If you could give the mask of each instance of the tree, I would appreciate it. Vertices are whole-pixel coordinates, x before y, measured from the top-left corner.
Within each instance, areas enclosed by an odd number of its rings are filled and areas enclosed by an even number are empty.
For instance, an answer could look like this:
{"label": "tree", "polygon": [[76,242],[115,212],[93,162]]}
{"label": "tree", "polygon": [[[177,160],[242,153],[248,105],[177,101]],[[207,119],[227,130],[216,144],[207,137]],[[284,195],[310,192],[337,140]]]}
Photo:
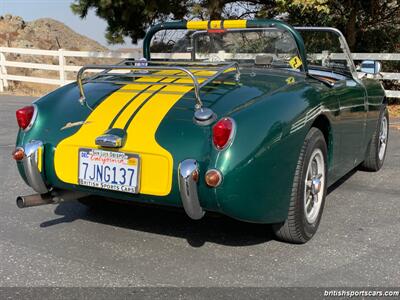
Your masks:
{"label": "tree", "polygon": [[[97,16],[106,20],[108,25],[106,35],[107,40],[111,44],[124,43],[124,37],[130,37],[133,43],[136,43],[138,39],[143,38],[147,28],[157,22],[168,20],[180,20],[184,18],[191,19],[195,18],[204,19],[220,19],[224,17],[228,19],[245,17],[254,14],[263,7],[275,5],[276,0],[251,0],[247,1],[227,0],[122,0],[75,0],[71,6],[72,11],[82,18],[86,17],[89,10],[94,9]],[[319,0],[308,0],[311,1],[321,1]]]}
{"label": "tree", "polygon": [[223,18],[227,19],[261,17],[273,18],[279,16],[294,25],[325,26],[331,26],[340,29],[345,35],[352,51],[357,52],[367,52],[398,51],[400,46],[400,0],[249,0],[245,1],[229,0],[81,0],[75,0],[71,7],[73,12],[84,18],[90,9],[94,9],[96,14],[107,21],[108,25],[106,36],[108,41],[113,44],[123,42],[125,37],[130,37],[134,43],[145,35],[147,28],[157,22],[168,20],[194,19],[219,19]]}
{"label": "tree", "polygon": [[399,50],[400,44],[400,1],[396,0],[331,0],[325,3],[325,7],[321,10],[312,5],[305,7],[301,7],[297,5],[287,5],[281,6],[277,9],[280,13],[284,11],[288,13],[287,21],[292,24],[310,26],[329,26],[337,28],[343,32],[346,38],[352,52],[394,52]]}
{"label": "tree", "polygon": [[[243,1],[231,0],[75,0],[71,7],[73,12],[84,18],[90,9],[94,9],[97,16],[106,20],[108,24],[106,37],[110,44],[123,43],[125,37],[130,37],[133,43],[144,36],[147,29],[155,23],[167,20],[196,19],[217,19],[258,18],[281,18],[293,25],[312,26],[327,26],[337,28],[343,32],[352,52],[400,52],[400,0],[247,0]],[[393,71],[400,70],[400,62],[384,62],[384,68]],[[384,82],[386,88],[394,87],[395,82]]]}
{"label": "tree", "polygon": [[[268,18],[278,14],[286,13],[287,16],[286,21],[293,25],[316,26],[328,26],[337,28],[344,34],[352,52],[400,52],[400,0],[331,0],[319,3],[319,7],[310,3],[307,5],[299,5],[297,0],[292,1],[285,1],[273,9],[266,12],[265,13]],[[383,61],[383,66],[384,70],[395,72],[400,70],[400,62]],[[393,81],[382,81],[386,89],[398,89],[400,86]],[[306,0],[298,0],[304,2],[309,2]]]}
{"label": "tree", "polygon": [[138,39],[143,37],[148,27],[156,21],[162,21],[170,18],[181,19],[188,13],[188,8],[183,0],[148,0],[144,1],[140,0],[76,0],[71,6],[72,11],[82,18],[86,17],[90,9],[94,9],[97,16],[107,21],[106,38],[110,44],[124,43],[124,37],[130,37],[133,43],[136,43]]}

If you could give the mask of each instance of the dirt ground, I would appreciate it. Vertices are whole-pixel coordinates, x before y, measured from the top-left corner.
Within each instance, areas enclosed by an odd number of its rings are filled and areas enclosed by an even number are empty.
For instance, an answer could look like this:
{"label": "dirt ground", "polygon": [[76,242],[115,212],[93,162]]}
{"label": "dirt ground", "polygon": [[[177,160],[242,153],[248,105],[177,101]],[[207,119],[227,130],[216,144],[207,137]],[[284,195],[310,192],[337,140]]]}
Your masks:
{"label": "dirt ground", "polygon": [[391,118],[400,118],[400,104],[393,104],[389,105],[389,113]]}

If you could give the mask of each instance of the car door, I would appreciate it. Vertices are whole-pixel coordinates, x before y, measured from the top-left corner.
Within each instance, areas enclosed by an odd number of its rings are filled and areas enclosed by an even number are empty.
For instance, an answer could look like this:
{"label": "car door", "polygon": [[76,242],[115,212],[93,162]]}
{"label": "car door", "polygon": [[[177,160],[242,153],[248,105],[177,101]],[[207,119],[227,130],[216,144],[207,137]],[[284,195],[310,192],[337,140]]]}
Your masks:
{"label": "car door", "polygon": [[342,33],[338,30],[334,28],[324,27],[295,27],[301,32],[308,55],[307,60],[309,68],[318,68],[326,73],[329,72],[331,77],[338,79],[332,87],[332,93],[339,104],[339,115],[336,121],[335,128],[339,142],[339,146],[337,152],[335,166],[335,175],[342,176],[360,163],[363,159],[366,150],[364,144],[365,137],[368,105],[366,90],[362,82],[358,79],[357,74],[348,45]]}
{"label": "car door", "polygon": [[339,116],[337,126],[340,140],[339,161],[338,163],[343,174],[357,166],[362,160],[365,153],[364,145],[366,125],[367,107],[366,91],[363,85],[354,79],[349,77],[336,83],[336,90],[339,103]]}

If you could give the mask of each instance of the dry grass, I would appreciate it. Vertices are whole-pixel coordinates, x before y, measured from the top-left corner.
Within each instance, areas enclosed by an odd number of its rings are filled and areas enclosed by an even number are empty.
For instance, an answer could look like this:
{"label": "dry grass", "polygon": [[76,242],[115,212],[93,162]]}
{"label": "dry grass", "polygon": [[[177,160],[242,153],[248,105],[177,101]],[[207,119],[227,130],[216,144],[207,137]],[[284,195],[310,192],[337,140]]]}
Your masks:
{"label": "dry grass", "polygon": [[54,90],[59,87],[56,85],[43,84],[35,83],[23,83],[17,82],[19,83],[13,83],[5,93],[20,96],[30,96],[39,97],[44,95]]}
{"label": "dry grass", "polygon": [[391,118],[400,118],[400,104],[393,104],[389,105],[389,114]]}
{"label": "dry grass", "polygon": [[400,121],[399,123],[400,117],[400,104],[391,104],[393,105],[389,105],[389,119],[391,120],[390,124],[391,123],[390,127],[394,129],[400,130]]}

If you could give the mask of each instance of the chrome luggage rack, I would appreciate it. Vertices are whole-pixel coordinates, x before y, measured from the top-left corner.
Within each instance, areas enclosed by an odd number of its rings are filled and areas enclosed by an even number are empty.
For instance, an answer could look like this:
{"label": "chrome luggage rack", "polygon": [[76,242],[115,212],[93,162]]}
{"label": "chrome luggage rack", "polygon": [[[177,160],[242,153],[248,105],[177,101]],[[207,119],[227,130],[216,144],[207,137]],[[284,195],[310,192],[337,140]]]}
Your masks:
{"label": "chrome luggage rack", "polygon": [[[83,82],[107,82],[125,84],[139,84],[192,86],[193,84],[196,102],[195,107],[196,111],[195,118],[201,121],[209,120],[213,114],[209,108],[203,108],[203,103],[200,97],[200,89],[231,69],[235,68],[235,80],[237,83],[240,79],[239,66],[237,62],[230,62],[226,63],[216,62],[218,63],[211,62],[153,61],[146,61],[127,59],[116,65],[88,65],[84,66],[78,71],[77,80],[80,95],[79,102],[92,110],[92,108],[87,103],[83,87]],[[109,80],[103,77],[118,76],[130,79],[159,76],[155,71],[164,71],[167,70],[175,70],[185,74],[175,74],[167,75],[168,78],[188,78],[192,80],[192,84],[186,83],[164,82],[150,82],[143,81],[137,82],[134,80],[119,81],[115,80]],[[89,78],[82,78],[84,72],[89,70],[105,70]],[[209,76],[201,75],[196,75],[192,72],[195,70],[213,71],[215,73]],[[114,70],[129,70],[129,73],[109,73]],[[199,84],[199,78],[206,79]],[[143,65],[144,63],[149,65]]]}

